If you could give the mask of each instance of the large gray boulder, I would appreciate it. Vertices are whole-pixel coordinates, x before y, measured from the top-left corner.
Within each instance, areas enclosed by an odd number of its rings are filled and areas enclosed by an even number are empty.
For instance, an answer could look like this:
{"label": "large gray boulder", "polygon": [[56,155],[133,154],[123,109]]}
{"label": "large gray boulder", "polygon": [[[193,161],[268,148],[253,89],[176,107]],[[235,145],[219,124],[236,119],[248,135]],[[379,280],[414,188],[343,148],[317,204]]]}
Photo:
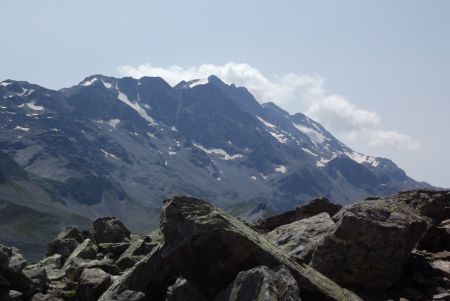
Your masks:
{"label": "large gray boulder", "polygon": [[274,244],[282,249],[301,262],[309,262],[312,256],[313,251],[324,236],[332,232],[335,228],[335,224],[328,214],[329,213],[322,213],[312,217],[304,219],[288,224],[280,226],[269,232],[264,234],[265,237]]}
{"label": "large gray boulder", "polygon": [[117,243],[129,241],[130,237],[130,232],[118,218],[114,217],[101,217],[94,220],[93,225],[93,234],[95,239],[97,243]]}
{"label": "large gray boulder", "polygon": [[321,197],[323,198],[314,199],[307,203],[299,207],[294,210],[270,217],[266,219],[260,220],[256,223],[255,228],[262,232],[267,232],[271,231],[276,228],[283,225],[292,223],[296,221],[311,217],[321,213],[328,213],[331,217],[338,212],[342,207],[342,205],[331,203],[327,198]]}
{"label": "large gray boulder", "polygon": [[390,199],[378,199],[359,202],[346,207],[334,216],[336,223],[336,229],[321,240],[313,254],[311,266],[342,285],[347,287],[365,291],[384,291],[394,284],[401,274],[403,266],[413,248],[419,240],[427,227],[426,222],[411,208],[403,203]]}
{"label": "large gray boulder", "polygon": [[289,270],[301,289],[301,294],[319,300],[361,300],[357,295],[343,288],[309,266],[295,263],[286,255],[259,234],[239,220],[230,216],[199,199],[187,197],[175,197],[164,202],[161,224],[161,228],[165,243],[161,246],[154,248],[151,253],[116,280],[100,299],[104,301],[113,299],[124,290],[149,291],[158,296],[158,287],[165,287],[174,276],[181,276],[189,281],[205,298],[212,299],[232,282],[240,271],[263,265],[275,270],[283,264]]}
{"label": "large gray boulder", "polygon": [[104,291],[108,288],[111,283],[111,279],[110,275],[106,273],[102,270],[98,268],[91,268],[89,269],[84,269],[79,280],[76,292],[76,299],[79,301],[96,301]]}
{"label": "large gray boulder", "polygon": [[245,271],[239,273],[229,289],[222,295],[218,297],[215,301],[300,301],[300,292],[296,281],[287,268],[281,267],[277,270],[272,270],[265,266],[260,266],[249,270]]}

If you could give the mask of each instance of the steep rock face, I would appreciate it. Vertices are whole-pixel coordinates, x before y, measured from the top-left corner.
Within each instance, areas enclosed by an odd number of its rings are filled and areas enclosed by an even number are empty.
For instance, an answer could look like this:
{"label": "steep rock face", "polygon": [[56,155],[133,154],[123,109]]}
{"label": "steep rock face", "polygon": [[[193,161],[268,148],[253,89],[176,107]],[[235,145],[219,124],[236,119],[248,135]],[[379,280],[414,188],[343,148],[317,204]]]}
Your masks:
{"label": "steep rock face", "polygon": [[329,235],[325,236],[314,251],[311,266],[333,279],[342,285],[363,290],[382,291],[387,289],[397,281],[401,274],[403,266],[408,257],[408,255],[424,233],[427,227],[426,221],[422,218],[411,208],[391,199],[380,199],[359,202],[344,208],[333,217],[336,222],[336,229]]}
{"label": "steep rock face", "polygon": [[329,214],[329,216],[332,216],[338,212],[342,207],[342,205],[332,203],[327,199],[323,197],[322,198],[314,199],[303,205],[299,207],[294,210],[286,212],[282,214],[273,216],[268,218],[257,221],[256,228],[263,232],[267,232],[271,231],[276,228],[283,225],[292,223],[299,220],[311,217],[324,212]]}
{"label": "steep rock face", "polygon": [[313,252],[320,241],[324,236],[335,230],[335,224],[328,214],[329,213],[320,213],[320,214],[288,224],[280,226],[269,232],[263,235],[271,242],[285,251],[292,256],[292,257],[300,262],[309,262]]}

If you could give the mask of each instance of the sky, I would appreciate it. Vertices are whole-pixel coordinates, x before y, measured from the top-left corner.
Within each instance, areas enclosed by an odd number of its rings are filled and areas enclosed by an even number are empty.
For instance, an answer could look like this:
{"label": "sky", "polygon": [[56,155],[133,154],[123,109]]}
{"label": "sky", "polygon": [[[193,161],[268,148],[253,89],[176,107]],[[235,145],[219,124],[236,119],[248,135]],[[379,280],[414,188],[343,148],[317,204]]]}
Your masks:
{"label": "sky", "polygon": [[135,1],[49,1],[0,0],[0,81],[6,79],[24,80],[55,89],[75,85],[91,74],[140,77],[145,75],[160,76],[172,84],[183,79],[203,78],[214,72],[226,82],[246,86],[261,103],[272,101],[291,113],[302,112],[320,122],[347,145],[362,153],[392,159],[412,177],[442,187],[450,188],[450,1],[443,0],[423,1],[405,0],[283,1],[243,0],[213,1],[207,0]]}

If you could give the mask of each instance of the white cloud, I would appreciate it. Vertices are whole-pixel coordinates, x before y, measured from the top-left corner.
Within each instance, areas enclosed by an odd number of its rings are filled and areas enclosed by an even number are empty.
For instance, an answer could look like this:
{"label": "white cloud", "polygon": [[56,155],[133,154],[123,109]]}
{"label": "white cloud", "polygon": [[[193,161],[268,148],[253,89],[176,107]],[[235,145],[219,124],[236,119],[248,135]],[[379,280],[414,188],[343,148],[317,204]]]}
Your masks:
{"label": "white cloud", "polygon": [[325,80],[318,76],[303,75],[290,73],[270,78],[265,76],[257,69],[247,64],[229,62],[223,65],[204,64],[197,66],[186,68],[176,65],[165,68],[161,67],[153,67],[150,63],[137,66],[123,66],[118,68],[119,73],[124,76],[131,76],[137,78],[144,76],[160,76],[173,86],[183,80],[202,79],[214,74],[229,84],[233,83],[237,85],[246,87],[261,103],[271,101],[279,105],[291,113],[302,112],[321,123],[334,134],[348,143],[357,142],[367,144],[374,147],[382,147],[394,149],[416,149],[420,145],[409,136],[394,130],[384,130],[381,125],[381,118],[377,113],[359,108],[342,96],[328,93],[325,88]]}

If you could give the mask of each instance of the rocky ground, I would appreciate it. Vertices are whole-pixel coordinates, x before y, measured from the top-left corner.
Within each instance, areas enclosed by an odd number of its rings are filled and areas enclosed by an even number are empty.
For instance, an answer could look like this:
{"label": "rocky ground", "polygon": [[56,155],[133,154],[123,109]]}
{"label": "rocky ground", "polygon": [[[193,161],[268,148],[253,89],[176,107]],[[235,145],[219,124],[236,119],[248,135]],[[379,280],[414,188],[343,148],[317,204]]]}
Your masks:
{"label": "rocky ground", "polygon": [[132,235],[116,217],[102,217],[93,222],[91,229],[82,231],[75,227],[68,228],[49,244],[47,256],[38,263],[28,264],[16,248],[0,246],[0,300],[24,300],[43,301],[72,300],[88,301],[93,300],[111,301],[140,300],[234,300],[435,300],[450,300],[450,191],[427,191],[421,190],[401,193],[391,197],[367,199],[341,208],[324,199],[317,199],[293,211],[258,222],[252,225],[230,216],[206,202],[195,198],[180,196],[165,200],[161,214],[160,229],[147,235]]}

